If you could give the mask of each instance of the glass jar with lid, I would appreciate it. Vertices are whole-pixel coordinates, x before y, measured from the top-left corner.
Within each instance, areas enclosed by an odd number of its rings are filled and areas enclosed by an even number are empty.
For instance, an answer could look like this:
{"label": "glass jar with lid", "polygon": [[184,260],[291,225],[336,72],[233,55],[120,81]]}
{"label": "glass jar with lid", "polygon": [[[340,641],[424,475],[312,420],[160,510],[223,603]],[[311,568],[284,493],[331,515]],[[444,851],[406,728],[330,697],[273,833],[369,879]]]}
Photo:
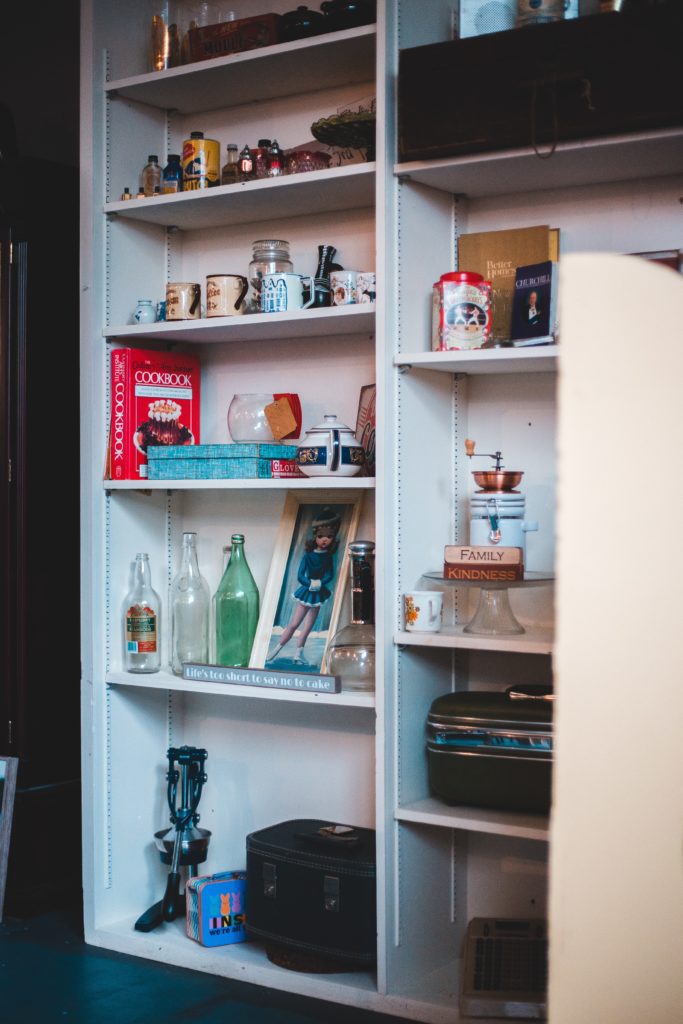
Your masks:
{"label": "glass jar with lid", "polygon": [[274,273],[293,273],[293,265],[290,257],[288,240],[262,239],[253,242],[253,255],[250,263],[248,276],[250,285],[249,312],[259,312],[262,280],[264,275]]}

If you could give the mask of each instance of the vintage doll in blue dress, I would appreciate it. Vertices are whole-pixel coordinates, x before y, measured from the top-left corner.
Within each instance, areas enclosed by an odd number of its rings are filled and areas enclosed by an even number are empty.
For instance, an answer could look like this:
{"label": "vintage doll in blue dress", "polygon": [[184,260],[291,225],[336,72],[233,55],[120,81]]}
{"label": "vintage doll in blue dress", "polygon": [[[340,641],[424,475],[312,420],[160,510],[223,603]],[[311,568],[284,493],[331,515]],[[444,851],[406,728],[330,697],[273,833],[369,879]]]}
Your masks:
{"label": "vintage doll in blue dress", "polygon": [[308,663],[304,655],[304,646],[318,616],[320,608],[333,596],[329,586],[335,575],[334,555],[339,545],[337,536],[341,523],[340,515],[333,509],[326,506],[312,524],[312,538],[305,542],[305,550],[300,562],[297,575],[299,585],[292,595],[296,603],[290,622],[281,635],[276,646],[269,652],[265,662],[272,662],[298,630],[296,650],[293,660],[302,665]]}

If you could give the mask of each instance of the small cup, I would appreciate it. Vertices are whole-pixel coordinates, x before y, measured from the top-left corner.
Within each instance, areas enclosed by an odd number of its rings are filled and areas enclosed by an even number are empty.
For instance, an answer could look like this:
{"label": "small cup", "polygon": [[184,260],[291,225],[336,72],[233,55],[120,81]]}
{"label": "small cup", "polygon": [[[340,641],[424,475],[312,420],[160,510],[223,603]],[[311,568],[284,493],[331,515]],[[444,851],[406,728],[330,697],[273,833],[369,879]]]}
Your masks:
{"label": "small cup", "polygon": [[330,275],[330,289],[332,305],[339,306],[356,303],[356,296],[357,271],[333,271]]}
{"label": "small cup", "polygon": [[206,282],[206,300],[207,317],[213,317],[243,315],[246,311],[245,297],[249,287],[248,279],[244,275],[226,274],[215,274],[207,276]]}
{"label": "small cup", "polygon": [[357,276],[355,292],[355,300],[357,304],[361,304],[374,303],[376,299],[376,276],[375,272],[358,272]]}
{"label": "small cup", "polygon": [[196,319],[201,319],[201,287],[199,283],[179,282],[169,282],[166,287],[166,321],[172,321]]}
{"label": "small cup", "polygon": [[438,591],[412,591],[404,594],[404,610],[405,630],[409,632],[439,632],[441,627],[443,599],[443,594]]}
{"label": "small cup", "polygon": [[[315,297],[314,280],[310,277],[306,277],[293,273],[278,272],[263,275],[260,299],[261,312],[269,313],[286,311],[307,308],[313,304]],[[304,300],[304,291],[309,292],[309,298]]]}

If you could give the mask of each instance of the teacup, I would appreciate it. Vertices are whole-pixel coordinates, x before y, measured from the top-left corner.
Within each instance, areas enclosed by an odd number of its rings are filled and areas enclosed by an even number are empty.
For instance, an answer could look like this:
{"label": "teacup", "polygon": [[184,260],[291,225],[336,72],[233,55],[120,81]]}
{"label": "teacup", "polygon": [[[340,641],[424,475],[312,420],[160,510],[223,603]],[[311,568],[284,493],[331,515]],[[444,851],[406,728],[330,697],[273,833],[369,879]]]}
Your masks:
{"label": "teacup", "polygon": [[404,612],[405,630],[409,632],[439,632],[441,627],[443,595],[440,591],[414,591],[404,594]]}
{"label": "teacup", "polygon": [[343,271],[333,271],[330,275],[330,290],[332,305],[338,306],[350,304],[355,304],[356,300],[357,271]]}
{"label": "teacup", "polygon": [[[265,313],[282,312],[310,307],[313,303],[315,298],[315,289],[313,277],[306,277],[293,273],[280,272],[263,275],[260,299],[261,311]],[[305,286],[309,292],[309,298],[304,302],[304,290]]]}
{"label": "teacup", "polygon": [[199,283],[181,282],[169,282],[166,286],[166,321],[196,319],[201,318],[201,287]]}
{"label": "teacup", "polygon": [[363,304],[374,303],[376,298],[376,276],[375,272],[358,272],[356,281],[355,294],[355,300],[357,304]]}

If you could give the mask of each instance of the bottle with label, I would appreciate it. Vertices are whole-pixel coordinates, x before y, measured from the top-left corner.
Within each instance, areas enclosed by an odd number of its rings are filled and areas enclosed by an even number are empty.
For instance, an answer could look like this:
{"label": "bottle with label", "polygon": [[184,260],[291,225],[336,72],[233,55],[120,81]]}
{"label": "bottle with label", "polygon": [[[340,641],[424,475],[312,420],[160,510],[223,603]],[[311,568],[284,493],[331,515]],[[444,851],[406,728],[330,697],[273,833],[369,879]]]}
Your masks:
{"label": "bottle with label", "polygon": [[152,588],[149,554],[139,552],[136,556],[131,589],[124,600],[123,615],[124,645],[124,666],[126,671],[138,673],[152,673],[160,670],[161,616],[161,604],[159,596]]}
{"label": "bottle with label", "polygon": [[215,662],[219,665],[235,667],[248,667],[259,615],[259,593],[244,554],[244,534],[233,534],[229,561],[214,597],[215,636],[216,640]]}
{"label": "bottle with label", "polygon": [[181,158],[179,154],[169,154],[167,164],[164,168],[162,176],[162,185],[161,190],[163,194],[170,194],[182,191],[182,171]]}
{"label": "bottle with label", "polygon": [[142,190],[145,196],[150,196],[154,195],[155,186],[160,186],[161,182],[161,169],[158,163],[158,159],[157,155],[152,154],[148,156],[148,162],[144,167],[142,173]]}
{"label": "bottle with label", "polygon": [[184,532],[182,540],[181,564],[171,586],[171,668],[176,675],[182,675],[182,664],[188,662],[208,663],[209,658],[209,623],[210,595],[209,586],[199,571],[195,532]]}
{"label": "bottle with label", "polygon": [[375,545],[372,541],[356,541],[348,544],[348,553],[351,561],[352,621],[335,634],[331,641],[327,664],[327,672],[341,677],[343,691],[372,691],[375,687],[375,647],[373,561]]}
{"label": "bottle with label", "polygon": [[204,133],[200,131],[191,131],[189,139],[184,140],[182,158],[183,191],[189,191],[217,186],[220,182],[220,147],[218,141],[204,138]]}
{"label": "bottle with label", "polygon": [[237,183],[240,179],[239,170],[239,163],[238,146],[235,144],[227,144],[227,151],[226,162],[223,166],[221,173],[221,184],[225,185]]}

